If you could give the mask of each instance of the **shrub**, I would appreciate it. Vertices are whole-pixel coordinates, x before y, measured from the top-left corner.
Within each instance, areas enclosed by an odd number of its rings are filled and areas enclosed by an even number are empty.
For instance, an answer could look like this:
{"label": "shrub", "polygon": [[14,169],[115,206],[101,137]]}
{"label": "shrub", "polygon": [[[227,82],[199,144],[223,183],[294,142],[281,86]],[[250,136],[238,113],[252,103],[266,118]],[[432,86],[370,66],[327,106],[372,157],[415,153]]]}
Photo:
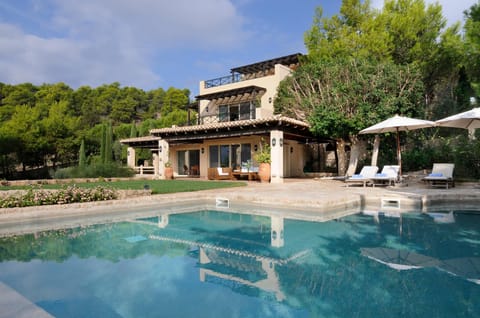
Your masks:
{"label": "shrub", "polygon": [[402,153],[402,164],[405,171],[412,171],[424,169],[431,169],[434,163],[455,163],[454,175],[461,178],[474,179],[480,178],[480,140],[469,140],[466,135],[458,135],[453,137],[438,137],[434,139],[425,141],[416,145],[411,149]]}
{"label": "shrub", "polygon": [[101,177],[105,178],[118,177],[131,177],[135,175],[135,173],[133,169],[114,163],[108,163],[106,164],[99,164],[89,165],[81,167],[77,166],[57,170],[55,173],[54,178],[58,179],[75,178],[96,178]]}
{"label": "shrub", "polygon": [[263,137],[262,140],[260,144],[260,149],[254,155],[254,160],[258,163],[271,163],[271,158],[270,149],[271,151],[270,145],[263,140]]}
{"label": "shrub", "polygon": [[57,191],[47,191],[38,187],[31,187],[25,194],[18,196],[11,196],[3,198],[0,198],[0,208],[5,208],[22,207],[43,205],[62,204],[97,201],[117,199],[117,193],[114,189],[98,186],[94,188],[80,188],[74,185],[71,185]]}

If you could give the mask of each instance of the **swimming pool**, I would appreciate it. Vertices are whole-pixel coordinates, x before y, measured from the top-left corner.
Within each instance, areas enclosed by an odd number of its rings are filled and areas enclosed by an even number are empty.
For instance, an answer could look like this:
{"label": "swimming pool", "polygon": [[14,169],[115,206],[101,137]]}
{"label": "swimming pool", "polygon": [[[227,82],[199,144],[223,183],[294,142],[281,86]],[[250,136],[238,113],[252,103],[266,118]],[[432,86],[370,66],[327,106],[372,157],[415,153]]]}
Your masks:
{"label": "swimming pool", "polygon": [[196,212],[175,214],[156,214],[117,223],[99,224],[0,238],[0,284],[3,291],[16,295],[13,300],[27,300],[40,309],[56,317],[382,317],[480,317],[480,214],[458,211],[431,213],[407,213],[400,215],[384,213],[356,214],[326,222],[314,222],[288,219],[280,214],[254,215],[205,210]]}

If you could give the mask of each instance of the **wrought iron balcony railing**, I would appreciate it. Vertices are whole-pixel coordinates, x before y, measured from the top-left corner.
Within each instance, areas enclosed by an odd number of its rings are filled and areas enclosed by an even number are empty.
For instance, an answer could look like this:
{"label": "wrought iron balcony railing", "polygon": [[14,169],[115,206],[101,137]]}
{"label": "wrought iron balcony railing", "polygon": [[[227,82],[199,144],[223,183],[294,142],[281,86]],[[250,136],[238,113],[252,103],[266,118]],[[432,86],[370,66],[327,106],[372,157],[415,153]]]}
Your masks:
{"label": "wrought iron balcony railing", "polygon": [[266,69],[268,70],[263,70],[253,73],[245,74],[237,73],[233,73],[230,75],[226,76],[205,81],[204,84],[204,88],[210,88],[239,82],[271,75],[274,75],[274,69]]}
{"label": "wrought iron balcony railing", "polygon": [[242,77],[241,74],[237,73],[233,73],[233,74],[226,76],[205,81],[205,88],[208,88],[220,86],[234,83],[242,81]]}

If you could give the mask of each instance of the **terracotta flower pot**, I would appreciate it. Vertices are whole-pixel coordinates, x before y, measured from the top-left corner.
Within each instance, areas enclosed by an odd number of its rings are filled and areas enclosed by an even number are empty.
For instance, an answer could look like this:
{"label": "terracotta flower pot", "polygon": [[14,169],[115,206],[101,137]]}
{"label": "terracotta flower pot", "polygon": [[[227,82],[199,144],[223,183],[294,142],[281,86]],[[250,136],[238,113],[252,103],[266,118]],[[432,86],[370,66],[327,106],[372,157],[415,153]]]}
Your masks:
{"label": "terracotta flower pot", "polygon": [[269,163],[260,163],[259,165],[259,169],[258,174],[261,182],[270,182],[271,168]]}
{"label": "terracotta flower pot", "polygon": [[165,179],[169,180],[174,179],[174,177],[173,168],[171,167],[165,167],[164,171]]}

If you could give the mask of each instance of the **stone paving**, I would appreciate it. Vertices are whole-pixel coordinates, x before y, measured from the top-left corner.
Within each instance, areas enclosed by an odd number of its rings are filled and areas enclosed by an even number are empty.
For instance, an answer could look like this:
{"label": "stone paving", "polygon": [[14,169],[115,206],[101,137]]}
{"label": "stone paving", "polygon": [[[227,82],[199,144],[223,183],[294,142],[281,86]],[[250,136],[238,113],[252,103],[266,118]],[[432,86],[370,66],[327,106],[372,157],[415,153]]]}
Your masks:
{"label": "stone paving", "polygon": [[408,182],[408,186],[369,187],[355,186],[346,187],[343,181],[327,179],[285,179],[284,183],[274,184],[250,182],[244,187],[221,189],[184,193],[166,194],[127,198],[119,200],[61,205],[20,208],[0,209],[0,224],[27,219],[73,215],[93,215],[103,213],[126,213],[133,210],[158,209],[166,205],[188,204],[193,200],[209,200],[213,202],[218,198],[222,198],[234,203],[253,205],[259,207],[282,209],[308,210],[312,213],[322,214],[332,210],[355,210],[359,212],[364,209],[397,208],[403,211],[437,209],[452,209],[460,206],[472,209],[480,208],[480,188],[477,183],[457,183],[455,188],[445,189],[428,187],[421,182],[414,180]]}

